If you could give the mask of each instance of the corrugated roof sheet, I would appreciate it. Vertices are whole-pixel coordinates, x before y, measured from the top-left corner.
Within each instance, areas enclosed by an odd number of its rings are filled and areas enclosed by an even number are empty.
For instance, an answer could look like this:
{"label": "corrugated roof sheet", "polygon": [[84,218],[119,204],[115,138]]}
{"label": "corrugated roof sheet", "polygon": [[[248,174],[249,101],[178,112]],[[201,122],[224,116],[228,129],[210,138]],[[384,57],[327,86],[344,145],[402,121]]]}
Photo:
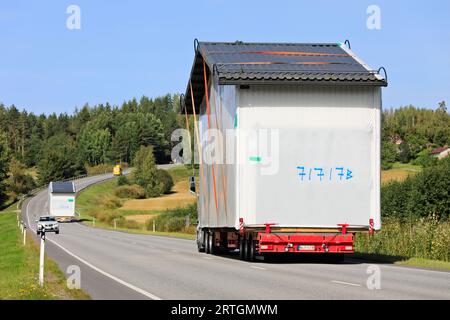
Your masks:
{"label": "corrugated roof sheet", "polygon": [[75,187],[73,182],[51,182],[51,192],[54,193],[75,193]]}
{"label": "corrugated roof sheet", "polygon": [[[200,42],[198,44],[190,78],[193,87],[195,104],[197,112],[204,95],[203,59],[208,67],[208,77],[211,69],[219,80],[219,84],[284,84],[345,85],[363,85],[386,86],[387,81],[375,71],[371,70],[344,45],[335,43],[316,44],[284,43],[248,43],[236,42],[232,43],[214,42]],[[192,103],[188,84],[185,99],[187,110],[192,110]]]}

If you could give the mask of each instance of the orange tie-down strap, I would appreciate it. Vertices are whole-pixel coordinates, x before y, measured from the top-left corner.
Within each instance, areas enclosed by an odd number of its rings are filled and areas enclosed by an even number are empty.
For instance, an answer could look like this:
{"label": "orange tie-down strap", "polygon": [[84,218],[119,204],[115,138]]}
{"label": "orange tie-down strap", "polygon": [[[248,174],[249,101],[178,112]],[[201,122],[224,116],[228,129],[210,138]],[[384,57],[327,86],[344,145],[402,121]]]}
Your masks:
{"label": "orange tie-down strap", "polygon": [[265,61],[252,61],[248,62],[234,62],[218,63],[219,67],[221,65],[269,65],[276,64],[297,65],[350,65],[353,63],[339,62],[330,62],[316,61],[294,62],[279,62],[273,61],[275,62]]}
{"label": "orange tie-down strap", "polygon": [[[206,71],[206,67],[205,60],[203,60],[203,71],[204,79],[205,97],[208,125],[208,129],[212,128],[211,127],[210,116],[210,107],[209,98],[208,87]],[[211,166],[212,167],[213,187],[216,212],[217,218],[218,216],[218,203],[216,185],[216,181],[215,168],[213,163]]]}
{"label": "orange tie-down strap", "polygon": [[207,53],[214,54],[255,54],[276,55],[288,55],[309,56],[325,56],[344,57],[348,57],[351,55],[347,54],[332,53],[310,52],[288,51],[242,51],[238,52],[228,51],[211,51]]}

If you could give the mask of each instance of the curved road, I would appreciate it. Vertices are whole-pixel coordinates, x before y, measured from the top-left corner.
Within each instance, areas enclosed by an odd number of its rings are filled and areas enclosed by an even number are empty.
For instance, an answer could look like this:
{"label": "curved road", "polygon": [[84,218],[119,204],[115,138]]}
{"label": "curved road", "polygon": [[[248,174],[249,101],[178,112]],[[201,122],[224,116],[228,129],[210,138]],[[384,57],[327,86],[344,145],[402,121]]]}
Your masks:
{"label": "curved road", "polygon": [[[305,262],[296,261],[251,263],[238,260],[236,256],[215,256],[198,253],[194,241],[174,238],[145,235],[132,234],[89,227],[78,223],[60,223],[60,235],[47,235],[47,254],[56,261],[65,273],[68,266],[77,265],[81,272],[81,287],[94,299],[450,299],[450,272],[436,271],[383,264],[372,264],[354,259],[347,259],[343,264],[328,264],[309,261]],[[47,213],[47,191],[42,191],[23,205],[22,213],[25,223],[34,231],[36,218]],[[112,174],[104,174],[75,181],[78,190],[103,180],[112,178]],[[380,289],[369,289],[367,285],[368,280],[375,285],[379,279]],[[374,274],[380,277],[368,278]]]}

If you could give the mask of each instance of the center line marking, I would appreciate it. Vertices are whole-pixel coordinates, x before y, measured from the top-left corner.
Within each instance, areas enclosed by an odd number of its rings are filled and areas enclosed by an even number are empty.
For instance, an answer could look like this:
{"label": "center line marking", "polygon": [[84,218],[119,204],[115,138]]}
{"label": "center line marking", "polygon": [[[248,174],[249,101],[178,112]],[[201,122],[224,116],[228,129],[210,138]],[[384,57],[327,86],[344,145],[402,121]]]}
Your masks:
{"label": "center line marking", "polygon": [[334,280],[331,280],[331,282],[339,284],[341,284],[353,286],[362,287],[362,285],[353,283],[346,282]]}
{"label": "center line marking", "polygon": [[262,267],[256,266],[249,266],[252,268],[262,270],[267,270],[267,269]]}

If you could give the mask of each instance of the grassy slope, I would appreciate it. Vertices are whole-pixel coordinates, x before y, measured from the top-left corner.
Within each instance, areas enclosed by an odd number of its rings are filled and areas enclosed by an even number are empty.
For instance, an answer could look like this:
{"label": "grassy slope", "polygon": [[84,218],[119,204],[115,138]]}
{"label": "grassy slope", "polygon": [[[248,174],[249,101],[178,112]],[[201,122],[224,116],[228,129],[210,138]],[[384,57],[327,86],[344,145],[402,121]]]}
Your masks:
{"label": "grassy slope", "polygon": [[446,270],[450,270],[450,262],[446,261],[433,260],[429,259],[417,258],[406,258],[375,254],[355,253],[353,257],[357,259],[362,259],[370,261],[393,264],[403,266],[407,266],[425,268],[429,269]]}
{"label": "grassy slope", "polygon": [[[114,189],[117,185],[117,179],[113,179],[99,184],[97,184],[83,190],[77,198],[77,210],[80,214],[86,225],[93,226],[93,218],[91,214],[100,210],[107,213],[112,213],[119,212],[121,216],[136,215],[161,214],[161,211],[138,210],[112,209],[105,209],[102,205],[102,199],[106,197],[114,197]],[[99,221],[97,218],[95,222],[95,227],[128,232],[132,233],[147,234],[163,236],[169,236],[187,239],[195,239],[195,235],[186,233],[172,232],[154,232],[143,229],[118,228],[114,229],[112,225]],[[182,181],[188,181],[188,177],[192,174],[192,170],[188,170],[183,166],[168,169],[175,183]]]}
{"label": "grassy slope", "polygon": [[41,289],[38,284],[39,249],[29,235],[25,248],[22,244],[22,236],[17,226],[16,213],[12,208],[0,212],[0,258],[0,299],[35,299],[39,300],[46,299],[88,299],[89,297],[80,290],[69,290],[66,286],[66,281],[65,276],[59,269],[56,263],[49,259],[45,259],[45,286]]}
{"label": "grassy slope", "polygon": [[399,181],[406,179],[409,175],[413,175],[421,171],[423,169],[419,166],[410,164],[405,164],[397,162],[395,164],[394,162],[392,169],[386,170],[382,170],[381,175],[381,180],[382,184],[385,184],[389,182],[394,180]]}

